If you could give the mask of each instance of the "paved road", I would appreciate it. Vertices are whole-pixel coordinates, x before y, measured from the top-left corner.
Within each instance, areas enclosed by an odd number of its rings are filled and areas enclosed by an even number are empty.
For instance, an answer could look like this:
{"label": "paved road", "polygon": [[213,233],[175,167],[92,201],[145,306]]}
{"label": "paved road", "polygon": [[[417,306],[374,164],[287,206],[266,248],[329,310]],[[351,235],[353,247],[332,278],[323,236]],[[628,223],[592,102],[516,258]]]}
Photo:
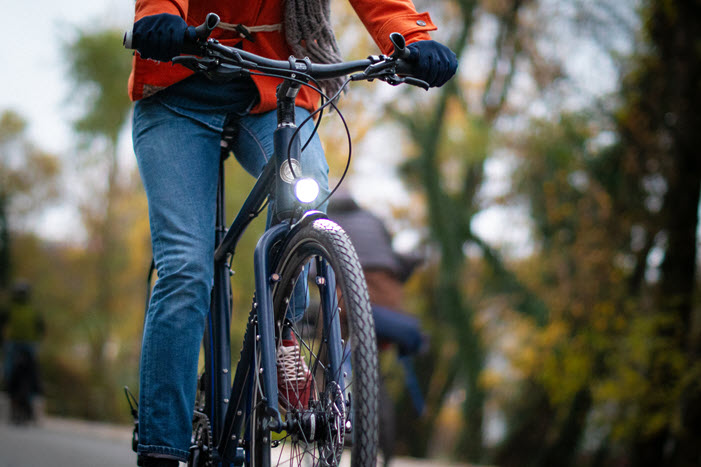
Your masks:
{"label": "paved road", "polygon": [[[0,467],[128,467],[135,466],[136,455],[130,449],[131,437],[130,428],[104,424],[45,417],[37,424],[23,427],[10,426],[6,422],[7,418],[3,416],[0,420]],[[391,461],[391,467],[446,467],[454,464],[423,460],[402,458]]]}
{"label": "paved road", "polygon": [[64,467],[119,467],[134,466],[136,457],[130,450],[130,438],[127,430],[114,428],[105,425],[80,422],[74,422],[48,418],[43,420],[40,424],[20,427],[9,425],[3,420],[0,424],[0,467],[41,467],[45,466]]}

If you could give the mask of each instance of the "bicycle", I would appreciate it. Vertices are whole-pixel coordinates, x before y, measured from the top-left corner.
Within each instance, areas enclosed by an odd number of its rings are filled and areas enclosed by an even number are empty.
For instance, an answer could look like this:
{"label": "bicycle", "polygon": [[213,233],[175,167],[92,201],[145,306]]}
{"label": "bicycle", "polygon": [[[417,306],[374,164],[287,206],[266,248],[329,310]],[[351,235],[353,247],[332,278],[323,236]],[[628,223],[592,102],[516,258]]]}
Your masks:
{"label": "bicycle", "polygon": [[[368,466],[376,464],[378,437],[378,375],[375,333],[366,285],[358,258],[345,232],[318,210],[318,186],[315,181],[300,177],[299,155],[303,149],[295,125],[295,96],[302,86],[312,86],[326,100],[316,113],[335,103],[320,91],[317,80],[352,74],[348,81],[378,79],[394,84],[408,83],[427,88],[427,84],[410,76],[410,67],[403,60],[408,54],[402,35],[395,33],[391,36],[396,50],[391,56],[371,56],[364,60],[327,65],[313,64],[307,59],[272,60],[224,45],[208,37],[220,19],[212,12],[196,30],[196,39],[187,46],[186,54],[172,61],[219,81],[257,72],[284,79],[277,90],[278,126],[274,133],[275,156],[269,161],[227,230],[224,205],[224,163],[221,157],[217,197],[215,271],[212,302],[203,343],[205,365],[199,380],[188,466],[196,467],[223,465],[269,466],[283,464],[338,465],[346,447],[351,445],[351,466]],[[238,241],[249,224],[264,210],[268,200],[275,200],[278,217],[259,240],[254,252],[255,293],[232,383],[229,331],[232,305],[231,300],[230,267]],[[275,352],[286,332],[298,340],[303,358],[312,375],[308,407],[290,407],[278,391]],[[127,389],[127,395],[135,420],[133,447],[138,443],[138,408]],[[306,307],[302,320],[294,321],[289,317],[300,307]],[[124,47],[133,48],[130,32],[125,33]]]}

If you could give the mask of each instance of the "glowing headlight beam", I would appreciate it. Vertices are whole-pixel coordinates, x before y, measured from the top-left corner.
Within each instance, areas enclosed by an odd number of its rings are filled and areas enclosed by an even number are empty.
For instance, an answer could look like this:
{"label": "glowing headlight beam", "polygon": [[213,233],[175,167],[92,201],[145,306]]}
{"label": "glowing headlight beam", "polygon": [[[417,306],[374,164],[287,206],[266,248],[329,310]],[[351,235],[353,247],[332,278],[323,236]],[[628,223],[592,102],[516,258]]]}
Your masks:
{"label": "glowing headlight beam", "polygon": [[314,179],[310,178],[301,178],[296,181],[294,188],[295,195],[298,200],[302,203],[306,204],[311,203],[318,197],[320,191],[318,183]]}

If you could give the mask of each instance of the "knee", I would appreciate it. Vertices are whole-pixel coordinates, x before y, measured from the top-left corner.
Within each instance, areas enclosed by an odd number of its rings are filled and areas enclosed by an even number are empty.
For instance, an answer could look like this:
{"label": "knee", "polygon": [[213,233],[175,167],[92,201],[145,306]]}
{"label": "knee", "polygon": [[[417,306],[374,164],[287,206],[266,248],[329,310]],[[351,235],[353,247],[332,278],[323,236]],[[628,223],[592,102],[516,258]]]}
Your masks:
{"label": "knee", "polygon": [[193,248],[180,247],[170,254],[161,263],[157,264],[158,280],[161,288],[171,293],[176,293],[186,296],[192,296],[199,299],[203,296],[208,297],[211,289],[213,277],[213,266],[212,251]]}

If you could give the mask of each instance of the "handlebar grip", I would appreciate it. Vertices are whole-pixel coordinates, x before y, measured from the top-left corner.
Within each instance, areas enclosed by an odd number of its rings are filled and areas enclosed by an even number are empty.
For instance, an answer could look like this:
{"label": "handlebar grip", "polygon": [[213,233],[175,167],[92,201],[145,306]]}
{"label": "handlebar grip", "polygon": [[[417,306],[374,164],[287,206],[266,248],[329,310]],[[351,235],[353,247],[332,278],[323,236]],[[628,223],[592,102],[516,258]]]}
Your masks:
{"label": "handlebar grip", "polygon": [[416,65],[404,59],[404,60],[401,59],[396,61],[396,73],[403,77],[403,81],[404,83],[419,87],[428,90],[430,86],[428,83],[420,79],[413,77],[416,73]]}
{"label": "handlebar grip", "polygon": [[407,61],[406,59],[401,59],[396,61],[396,70],[397,74],[404,76],[413,76],[415,73],[415,64]]}
{"label": "handlebar grip", "polygon": [[124,32],[123,41],[123,46],[128,49],[134,49],[136,48],[133,43],[133,25],[132,27]]}

